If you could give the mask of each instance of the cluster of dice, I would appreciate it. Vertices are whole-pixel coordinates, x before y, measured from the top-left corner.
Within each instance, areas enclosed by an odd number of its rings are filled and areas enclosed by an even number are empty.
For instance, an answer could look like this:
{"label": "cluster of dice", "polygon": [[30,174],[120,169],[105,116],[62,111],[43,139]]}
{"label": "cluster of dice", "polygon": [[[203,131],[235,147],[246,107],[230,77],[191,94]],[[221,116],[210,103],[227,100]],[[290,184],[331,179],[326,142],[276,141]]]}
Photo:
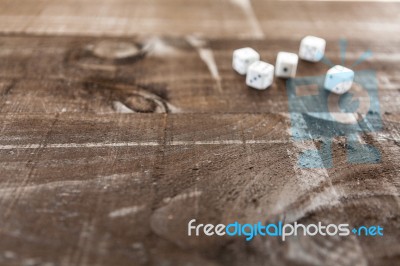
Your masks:
{"label": "cluster of dice", "polygon": [[[248,47],[235,50],[233,54],[233,67],[240,75],[246,75],[246,83],[249,87],[261,90],[268,88],[273,82],[274,72],[277,77],[284,78],[292,78],[296,76],[298,62],[298,58],[311,62],[317,62],[322,60],[325,52],[326,42],[324,39],[312,36],[307,36],[300,42],[299,57],[296,53],[282,52],[278,53],[275,67],[271,64],[260,60],[260,56],[258,52],[253,49]],[[337,94],[342,94],[350,90],[354,77],[354,71],[345,67],[337,65],[327,71],[324,84],[325,89],[326,89]]]}

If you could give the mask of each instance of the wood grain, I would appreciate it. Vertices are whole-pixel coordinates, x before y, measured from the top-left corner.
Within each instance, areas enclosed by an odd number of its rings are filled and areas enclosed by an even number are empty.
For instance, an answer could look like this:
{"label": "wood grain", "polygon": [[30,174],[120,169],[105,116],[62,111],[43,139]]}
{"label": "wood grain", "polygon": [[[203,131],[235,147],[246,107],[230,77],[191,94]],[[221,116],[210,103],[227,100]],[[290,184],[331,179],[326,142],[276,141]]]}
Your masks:
{"label": "wood grain", "polygon": [[[343,155],[344,140],[336,140],[334,150],[336,167],[328,171],[326,176],[316,180],[314,170],[300,171],[296,167],[296,154],[300,151],[287,134],[290,123],[286,117],[278,114],[242,115],[211,115],[205,114],[149,115],[76,115],[72,114],[40,115],[15,114],[1,116],[3,127],[0,149],[2,161],[1,197],[2,249],[16,251],[15,261],[30,257],[59,264],[130,264],[132,260],[158,264],[169,262],[174,264],[197,263],[242,265],[254,257],[254,266],[262,261],[275,264],[292,263],[299,257],[290,258],[290,253],[280,261],[273,255],[289,248],[301,253],[316,252],[312,260],[338,263],[337,253],[344,253],[340,260],[345,265],[364,260],[382,265],[386,258],[394,261],[398,253],[396,215],[399,211],[398,198],[398,158],[400,150],[389,131],[373,138],[373,144],[383,151],[382,164],[350,166]],[[187,221],[194,217],[200,222],[221,222],[259,220],[274,220],[282,216],[288,221],[313,222],[317,221],[359,224],[380,223],[390,235],[381,240],[377,238],[373,240],[311,238],[297,239],[283,243],[273,239],[259,239],[242,251],[243,239],[190,238],[186,234]],[[388,122],[397,133],[400,125]],[[21,130],[21,125],[26,125],[27,130]]]}
{"label": "wood grain", "polygon": [[[277,79],[271,88],[266,91],[249,90],[244,83],[244,78],[231,70],[232,51],[236,48],[248,45],[255,47],[266,61],[274,63],[277,52],[281,50],[296,52],[298,41],[284,40],[279,41],[269,40],[214,40],[200,39],[206,43],[202,49],[210,52],[212,62],[204,61],[199,54],[199,48],[195,47],[185,38],[141,38],[41,37],[14,37],[0,36],[2,51],[0,66],[0,77],[4,90],[0,112],[39,112],[50,113],[64,111],[72,112],[109,113],[122,111],[114,105],[117,102],[135,112],[212,113],[243,113],[288,112],[288,104],[284,79]],[[354,68],[356,71],[370,69],[377,72],[380,102],[383,112],[397,113],[398,109],[400,82],[397,74],[399,69],[392,45],[398,46],[396,42],[389,44],[381,41],[369,42],[354,41],[349,44],[347,55],[348,64],[355,62],[362,53],[368,49],[375,51],[372,58]],[[105,58],[96,54],[96,47],[103,47],[105,42],[110,48],[123,44],[129,47],[121,50],[137,47],[138,52],[123,58],[115,59]],[[314,64],[301,61],[299,66],[298,77],[323,76],[330,66],[322,63]],[[328,41],[329,50],[326,55],[333,62],[340,63],[340,54],[338,41]],[[214,66],[218,72],[217,78],[210,73],[210,65]],[[360,98],[366,102],[370,99]]]}
{"label": "wood grain", "polygon": [[363,39],[386,38],[389,34],[391,39],[399,40],[399,19],[397,15],[400,4],[395,2],[361,2],[309,1],[303,2],[299,1],[227,0],[216,1],[208,0],[201,1],[195,0],[184,1],[180,0],[140,0],[128,1],[122,0],[82,1],[70,0],[64,1],[26,0],[22,3],[8,0],[2,2],[2,9],[0,13],[0,23],[2,32],[13,33],[29,33],[38,34],[115,36],[144,35],[166,35],[180,36],[196,33],[203,34],[207,37],[242,38],[289,38],[297,39],[309,34],[325,37],[342,37]]}
{"label": "wood grain", "polygon": [[[0,1],[0,265],[359,265],[397,265],[400,260],[399,226],[400,152],[399,3],[311,1],[193,1],[164,0],[104,1]],[[296,141],[292,138],[288,97],[284,80],[275,79],[273,86],[264,92],[245,87],[244,78],[231,69],[232,50],[249,45],[260,52],[263,59],[273,64],[278,51],[297,52],[300,38],[310,33],[327,39],[327,57],[334,63],[340,63],[339,38],[347,38],[346,63],[351,66],[365,50],[371,49],[374,55],[353,69],[357,70],[372,69],[376,74],[383,127],[380,132],[361,132],[359,140],[378,149],[382,156],[380,164],[349,164],[345,155],[349,141],[344,137],[333,138],[332,149],[334,167],[327,169],[305,169],[298,166],[297,159],[305,149],[318,147],[322,140]],[[379,224],[385,228],[385,237],[293,237],[284,242],[276,238],[256,238],[249,243],[240,237],[187,237],[187,222],[194,218],[200,223],[297,221],[301,223],[348,223],[354,226]],[[297,77],[324,75],[329,66],[322,63],[312,64],[300,61]],[[360,102],[370,101],[366,96]]]}

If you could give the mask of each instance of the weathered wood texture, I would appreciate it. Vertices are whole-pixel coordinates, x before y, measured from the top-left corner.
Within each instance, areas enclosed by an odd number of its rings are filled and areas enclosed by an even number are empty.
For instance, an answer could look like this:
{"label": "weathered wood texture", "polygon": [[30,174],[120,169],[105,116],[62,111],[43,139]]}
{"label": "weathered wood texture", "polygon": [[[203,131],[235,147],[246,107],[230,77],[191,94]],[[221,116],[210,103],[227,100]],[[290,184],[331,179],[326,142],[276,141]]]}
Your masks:
{"label": "weathered wood texture", "polygon": [[[400,126],[399,3],[300,2],[242,1],[40,1],[1,1],[0,9],[0,265],[362,265],[397,265],[400,260],[400,192]],[[289,105],[284,81],[277,79],[268,91],[249,90],[244,84],[244,78],[234,73],[231,67],[232,50],[249,45],[260,51],[263,59],[274,63],[277,51],[297,51],[300,37],[307,34],[320,35],[328,40],[327,57],[336,64],[340,62],[339,37],[348,37],[346,62],[350,65],[368,48],[374,55],[354,70],[371,69],[376,71],[383,124],[383,131],[360,134],[361,140],[376,147],[382,154],[381,164],[349,164],[346,160],[347,140],[342,136],[333,141],[333,169],[302,169],[297,166],[298,155],[306,148],[318,146],[320,141],[296,142],[291,139]],[[192,217],[203,223],[278,221],[310,223],[349,223],[354,226],[379,224],[386,229],[383,238],[350,237],[293,237],[284,242],[274,238],[259,238],[247,243],[243,238],[187,237],[187,223]],[[330,66],[300,62],[298,76],[323,75]]]}
{"label": "weathered wood texture", "polygon": [[120,0],[87,1],[68,0],[64,1],[30,0],[19,1],[3,0],[0,15],[1,32],[15,33],[94,35],[102,35],[123,36],[140,34],[145,35],[172,35],[179,36],[196,33],[200,33],[210,38],[232,37],[237,38],[247,38],[280,37],[297,39],[309,34],[315,34],[321,36],[357,38],[365,39],[366,35],[372,37],[386,38],[390,34],[390,40],[395,39],[399,40],[398,27],[400,20],[398,16],[399,3],[383,2],[366,2],[302,1],[222,0],[218,1],[210,0],[136,0],[132,1]]}
{"label": "weathered wood texture", "polygon": [[[39,112],[50,113],[64,111],[72,112],[109,113],[128,110],[116,108],[115,101],[134,111],[145,112],[198,113],[223,113],[288,112],[288,105],[284,80],[277,79],[272,87],[266,91],[249,90],[244,83],[244,78],[231,70],[232,51],[236,48],[248,45],[255,47],[266,61],[273,62],[279,50],[294,51],[298,48],[298,40],[294,41],[283,39],[278,41],[250,40],[209,40],[185,38],[123,38],[32,37],[12,37],[2,36],[1,41],[0,82],[3,93],[1,112]],[[372,69],[376,71],[380,89],[379,94],[383,112],[398,112],[399,93],[400,80],[398,76],[398,54],[393,54],[393,46],[398,46],[400,42],[389,43],[378,40],[374,42],[349,42],[346,59],[350,66],[366,49],[373,49],[375,56],[354,68],[354,70]],[[316,64],[301,62],[298,71],[298,76],[323,76],[330,66],[322,63]],[[333,63],[340,63],[338,40],[329,40],[327,56]],[[110,54],[109,49],[120,47],[121,52],[126,52],[129,56],[118,59],[105,57],[118,55]],[[192,42],[204,42],[200,48],[193,47]],[[136,53],[128,53],[137,49]]]}

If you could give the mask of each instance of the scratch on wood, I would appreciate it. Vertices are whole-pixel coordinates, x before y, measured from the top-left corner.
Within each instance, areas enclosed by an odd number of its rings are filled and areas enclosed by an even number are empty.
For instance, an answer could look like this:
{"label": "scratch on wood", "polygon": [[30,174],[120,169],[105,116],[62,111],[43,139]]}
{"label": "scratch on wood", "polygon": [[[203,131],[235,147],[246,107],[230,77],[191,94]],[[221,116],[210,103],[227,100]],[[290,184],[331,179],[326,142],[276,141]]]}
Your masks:
{"label": "scratch on wood", "polygon": [[255,38],[263,39],[265,36],[258,20],[256,15],[254,11],[250,0],[231,0],[231,2],[240,8],[241,8],[245,15],[251,27],[254,39]]}
{"label": "scratch on wood", "polygon": [[202,191],[198,191],[196,190],[194,191],[180,194],[172,198],[168,197],[169,198],[164,198],[163,201],[165,203],[169,203],[181,200],[185,200],[189,198],[193,198],[198,197],[202,195]]}
{"label": "scratch on wood", "polygon": [[145,209],[146,206],[144,205],[140,205],[138,206],[134,206],[121,208],[113,211],[109,213],[109,217],[112,218],[123,217],[129,215],[133,215]]}
{"label": "scratch on wood", "polygon": [[[259,139],[255,140],[237,139],[229,139],[225,140],[197,140],[189,141],[183,140],[181,141],[177,140],[169,141],[165,143],[161,143],[157,141],[141,141],[119,142],[97,142],[75,143],[58,143],[48,144],[42,147],[41,144],[35,143],[26,144],[4,145],[0,145],[0,150],[27,149],[36,149],[41,148],[45,149],[70,148],[92,148],[115,147],[123,147],[146,146],[159,146],[163,145],[172,146],[179,146],[202,145],[237,145],[250,144],[254,145],[261,144],[281,144],[292,143],[292,140],[279,139],[275,140],[267,140]],[[376,138],[376,140],[381,142],[390,141],[395,141],[400,142],[400,138],[393,137],[386,134],[380,133]],[[308,145],[300,142],[296,142],[297,148],[301,149]],[[320,176],[322,174],[318,174],[316,177]]]}
{"label": "scratch on wood", "polygon": [[[112,143],[102,142],[97,143],[93,142],[87,143],[69,143],[49,144],[42,148],[50,149],[51,148],[91,148],[114,147],[123,147],[146,146],[161,146],[165,145],[174,146],[206,145],[232,145],[255,144],[272,144],[287,143],[290,141],[282,140],[219,140],[213,141],[171,141],[164,144],[156,141],[130,142],[116,142]],[[0,150],[27,149],[36,149],[42,146],[39,144],[26,144],[24,145],[0,145]]]}
{"label": "scratch on wood", "polygon": [[143,47],[143,51],[144,51],[150,56],[161,57],[172,56],[176,56],[182,54],[179,50],[168,44],[160,38],[158,37],[152,37],[145,41]]}
{"label": "scratch on wood", "polygon": [[44,149],[47,145],[49,139],[51,135],[53,128],[58,121],[59,117],[59,113],[56,113],[55,117],[54,115],[54,120],[45,134],[42,142],[34,152],[34,157],[33,161],[29,161],[26,163],[26,167],[29,167],[29,171],[22,181],[21,186],[15,188],[12,198],[12,199],[5,212],[5,217],[9,217],[10,214],[15,205],[16,205],[24,193],[25,187],[27,183],[32,177],[35,171],[41,157]]}
{"label": "scratch on wood", "polygon": [[[116,180],[119,180],[124,183],[126,179],[131,179],[131,175],[115,174],[108,176],[103,176],[96,178],[85,180],[76,180],[56,181],[42,184],[24,185],[23,189],[25,193],[21,196],[29,196],[30,193],[35,191],[60,189],[58,188],[66,189],[78,187],[82,189],[86,186],[92,186],[97,185],[103,187],[106,185],[111,183],[116,184]],[[4,187],[0,188],[0,198],[12,198],[15,192],[18,187],[11,186],[9,187]]]}
{"label": "scratch on wood", "polygon": [[221,79],[215,60],[213,53],[213,52],[210,48],[206,48],[205,45],[205,41],[196,37],[192,35],[188,35],[186,39],[192,46],[196,48],[198,52],[200,57],[207,66],[212,77],[215,81],[219,92],[222,92]]}

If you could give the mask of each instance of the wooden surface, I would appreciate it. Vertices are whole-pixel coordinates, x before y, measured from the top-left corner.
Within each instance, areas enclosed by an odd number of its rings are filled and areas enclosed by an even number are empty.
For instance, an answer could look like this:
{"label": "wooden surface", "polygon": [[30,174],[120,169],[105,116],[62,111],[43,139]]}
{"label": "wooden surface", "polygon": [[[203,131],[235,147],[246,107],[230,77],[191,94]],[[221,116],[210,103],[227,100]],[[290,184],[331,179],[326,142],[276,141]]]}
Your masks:
{"label": "wooden surface", "polygon": [[[398,265],[400,261],[400,162],[400,15],[400,3],[388,2],[239,1],[136,0],[132,1],[3,1],[0,7],[0,265]],[[264,60],[274,63],[277,51],[297,51],[300,38],[309,34],[327,38],[327,56],[332,62],[340,63],[339,38],[348,39],[347,60],[352,63],[367,49],[373,50],[373,56],[354,70],[375,69],[378,81],[383,131],[361,134],[363,141],[379,149],[382,155],[382,163],[355,165],[346,162],[346,138],[340,137],[333,141],[334,167],[329,169],[302,169],[297,166],[298,155],[303,149],[317,146],[319,141],[295,142],[291,139],[289,105],[284,80],[276,79],[274,85],[266,91],[254,91],[245,86],[243,77],[236,74],[231,67],[232,50],[248,45],[258,50]],[[242,238],[187,237],[187,222],[194,218],[203,223],[255,222],[266,221],[348,223],[354,226],[379,224],[386,229],[383,238],[350,237],[296,237],[284,242],[274,238],[258,238],[248,243]],[[298,76],[323,75],[330,66],[300,62]]]}

